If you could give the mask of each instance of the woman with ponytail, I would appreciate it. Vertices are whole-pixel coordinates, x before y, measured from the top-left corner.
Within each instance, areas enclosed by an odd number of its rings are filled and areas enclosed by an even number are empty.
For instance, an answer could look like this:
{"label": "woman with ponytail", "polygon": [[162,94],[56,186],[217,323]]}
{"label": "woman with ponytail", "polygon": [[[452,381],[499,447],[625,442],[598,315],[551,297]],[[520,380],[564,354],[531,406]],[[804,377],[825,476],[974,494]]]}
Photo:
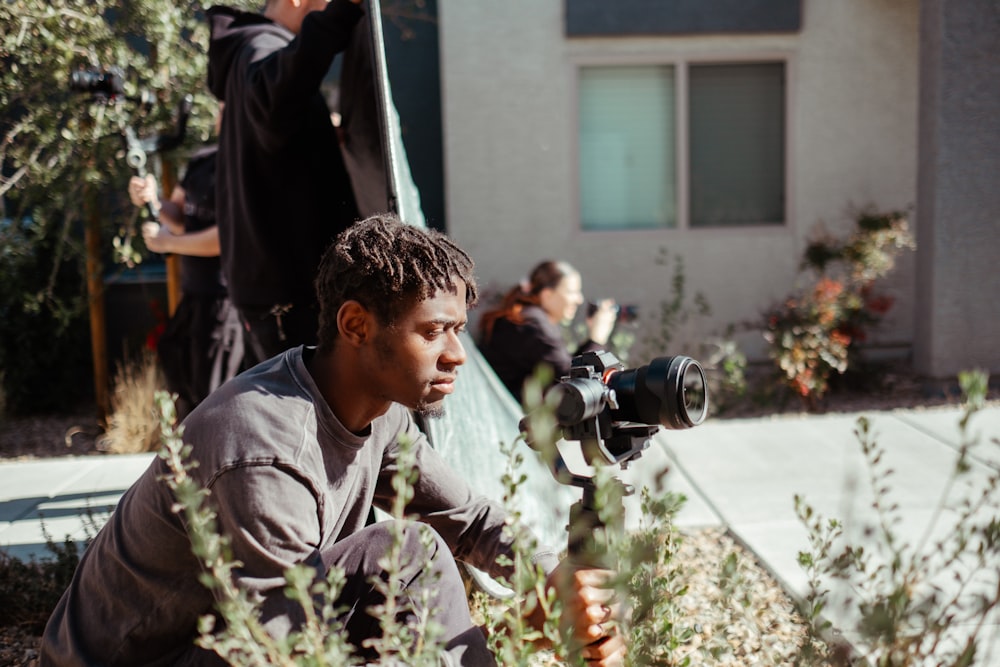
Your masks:
{"label": "woman with ponytail", "polygon": [[553,382],[568,374],[573,356],[587,352],[601,350],[607,342],[615,323],[617,308],[613,300],[604,300],[587,320],[589,338],[572,353],[567,348],[560,326],[572,320],[583,301],[581,274],[566,262],[547,260],[537,265],[530,274],[528,280],[509,291],[500,306],[482,316],[480,324],[482,334],[481,351],[501,380],[514,396],[521,402],[524,382],[543,364],[551,370]]}

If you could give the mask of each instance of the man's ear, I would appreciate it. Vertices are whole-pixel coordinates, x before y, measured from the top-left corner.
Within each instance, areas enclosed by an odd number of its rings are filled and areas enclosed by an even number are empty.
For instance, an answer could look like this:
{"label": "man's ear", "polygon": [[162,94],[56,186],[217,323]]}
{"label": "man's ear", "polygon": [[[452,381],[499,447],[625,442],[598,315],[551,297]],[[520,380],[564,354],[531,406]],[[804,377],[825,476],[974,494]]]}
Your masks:
{"label": "man's ear", "polygon": [[372,326],[374,315],[360,303],[354,300],[347,300],[340,307],[337,314],[338,334],[341,339],[355,346],[360,346],[369,340],[373,332]]}

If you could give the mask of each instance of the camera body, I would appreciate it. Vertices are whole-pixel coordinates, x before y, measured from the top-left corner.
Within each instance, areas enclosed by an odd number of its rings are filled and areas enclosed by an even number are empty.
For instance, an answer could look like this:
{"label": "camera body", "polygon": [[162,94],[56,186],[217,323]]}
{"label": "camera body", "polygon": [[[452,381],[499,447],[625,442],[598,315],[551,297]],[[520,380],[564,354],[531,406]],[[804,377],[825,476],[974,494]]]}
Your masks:
{"label": "camera body", "polygon": [[[617,314],[617,321],[626,324],[636,321],[639,315],[639,306],[635,304],[616,304]],[[593,316],[599,308],[599,302],[588,301],[586,305],[586,316],[589,318]]]}
{"label": "camera body", "polygon": [[124,96],[124,75],[121,69],[117,67],[112,66],[108,67],[86,68],[78,69],[72,72],[70,78],[70,89],[76,92],[89,93],[93,98],[108,101]]}
{"label": "camera body", "polygon": [[[691,428],[703,422],[708,410],[707,380],[699,362],[685,356],[660,357],[640,368],[628,369],[609,351],[585,353],[573,358],[570,372],[546,392],[545,402],[555,408],[554,417],[566,440],[578,441],[587,463],[591,465],[617,463],[624,469],[648,447],[652,436],[661,427],[674,430]],[[610,480],[600,500],[595,478],[571,472],[557,447],[548,463],[556,481],[582,488],[582,498],[571,506],[568,527],[568,554],[573,560],[591,567],[614,568],[608,541],[610,535],[624,533],[624,497],[634,493],[634,488],[618,479]],[[532,436],[530,415],[520,421],[527,445],[540,451],[546,451]]]}

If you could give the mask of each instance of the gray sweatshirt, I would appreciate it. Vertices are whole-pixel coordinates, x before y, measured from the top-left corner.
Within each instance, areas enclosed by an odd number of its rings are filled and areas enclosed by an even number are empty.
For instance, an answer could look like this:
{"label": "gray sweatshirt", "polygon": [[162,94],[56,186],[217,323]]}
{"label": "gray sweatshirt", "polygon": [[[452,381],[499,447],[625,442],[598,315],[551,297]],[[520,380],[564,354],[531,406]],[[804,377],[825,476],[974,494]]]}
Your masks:
{"label": "gray sweatshirt", "polygon": [[[210,396],[185,420],[183,440],[193,446],[192,458],[200,462],[193,474],[210,492],[221,531],[230,537],[234,558],[244,564],[235,571],[236,584],[263,599],[264,618],[271,633],[282,637],[300,621],[301,609],[284,597],[284,570],[297,563],[312,564],[322,574],[321,552],[364,526],[372,506],[388,508],[393,496],[390,481],[396,469],[399,436],[405,434],[415,442],[418,479],[409,512],[418,514],[444,537],[456,557],[494,575],[506,574],[496,563],[497,555],[510,553],[511,545],[503,535],[505,512],[495,503],[473,493],[428,444],[404,407],[396,405],[372,423],[368,433],[360,436],[345,429],[322,398],[303,362],[304,347],[287,351],[228,382]],[[180,517],[171,510],[175,498],[162,478],[168,470],[158,458],[125,494],[111,518],[85,552],[73,580],[51,616],[43,637],[40,665],[159,665],[188,660],[199,617],[212,612],[212,596],[198,580],[201,570]]]}

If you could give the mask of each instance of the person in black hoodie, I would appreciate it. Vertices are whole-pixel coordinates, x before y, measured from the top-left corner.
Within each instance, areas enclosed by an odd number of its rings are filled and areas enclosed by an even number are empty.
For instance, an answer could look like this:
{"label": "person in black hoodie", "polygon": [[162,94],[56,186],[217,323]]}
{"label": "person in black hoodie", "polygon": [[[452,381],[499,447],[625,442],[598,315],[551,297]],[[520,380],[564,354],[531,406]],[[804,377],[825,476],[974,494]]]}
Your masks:
{"label": "person in black hoodie", "polygon": [[261,15],[218,5],[208,10],[211,34],[207,83],[212,93],[227,105],[219,142],[217,214],[223,269],[231,297],[245,325],[247,365],[262,361],[296,345],[316,343],[318,309],[313,285],[322,253],[337,234],[358,219],[357,208],[333,122],[319,87],[336,55],[346,48],[354,27],[363,14],[357,0],[268,0]]}

